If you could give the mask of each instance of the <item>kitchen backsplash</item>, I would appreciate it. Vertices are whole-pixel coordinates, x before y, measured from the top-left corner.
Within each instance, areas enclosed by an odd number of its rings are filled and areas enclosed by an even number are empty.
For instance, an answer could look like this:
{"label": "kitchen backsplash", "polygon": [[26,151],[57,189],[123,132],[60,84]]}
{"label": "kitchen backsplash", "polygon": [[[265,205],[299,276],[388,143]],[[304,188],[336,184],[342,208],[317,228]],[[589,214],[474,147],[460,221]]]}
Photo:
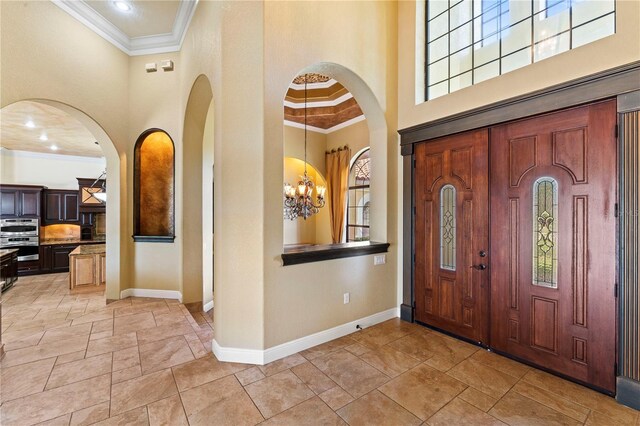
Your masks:
{"label": "kitchen backsplash", "polygon": [[45,240],[74,239],[80,239],[80,226],[76,225],[60,224],[54,225],[49,225],[41,227],[41,240]]}

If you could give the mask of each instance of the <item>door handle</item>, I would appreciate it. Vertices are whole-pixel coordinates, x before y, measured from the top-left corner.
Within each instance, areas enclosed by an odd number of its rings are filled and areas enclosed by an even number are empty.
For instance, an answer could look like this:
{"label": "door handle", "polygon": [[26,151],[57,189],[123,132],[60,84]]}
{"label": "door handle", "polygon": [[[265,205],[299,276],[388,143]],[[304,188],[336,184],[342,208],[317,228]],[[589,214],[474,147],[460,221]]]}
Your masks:
{"label": "door handle", "polygon": [[479,264],[477,265],[471,265],[470,267],[475,269],[478,270],[486,270],[487,268],[488,267],[484,264]]}

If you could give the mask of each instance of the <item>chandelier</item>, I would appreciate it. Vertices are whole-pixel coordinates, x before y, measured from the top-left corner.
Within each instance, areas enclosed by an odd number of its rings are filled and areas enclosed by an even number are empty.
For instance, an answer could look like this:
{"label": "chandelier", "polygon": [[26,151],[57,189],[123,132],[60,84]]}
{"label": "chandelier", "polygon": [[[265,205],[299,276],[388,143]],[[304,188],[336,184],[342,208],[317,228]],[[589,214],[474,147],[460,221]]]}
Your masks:
{"label": "chandelier", "polygon": [[325,205],[325,199],[324,199],[326,188],[320,185],[317,186],[317,193],[315,202],[313,197],[314,185],[307,173],[307,82],[308,74],[304,76],[304,169],[304,173],[300,180],[295,187],[286,182],[284,185],[284,218],[294,220],[298,217],[302,217],[305,221],[309,217],[319,212],[319,209]]}

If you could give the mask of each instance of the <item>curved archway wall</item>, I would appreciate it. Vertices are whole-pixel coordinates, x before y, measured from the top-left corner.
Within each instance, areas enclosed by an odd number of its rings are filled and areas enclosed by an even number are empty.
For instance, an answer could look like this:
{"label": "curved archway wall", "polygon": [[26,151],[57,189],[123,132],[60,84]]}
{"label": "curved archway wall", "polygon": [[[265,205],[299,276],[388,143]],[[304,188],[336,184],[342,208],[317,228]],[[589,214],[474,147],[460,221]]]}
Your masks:
{"label": "curved archway wall", "polygon": [[209,79],[201,74],[196,79],[190,91],[185,113],[183,137],[183,152],[184,170],[182,190],[183,219],[182,223],[183,245],[183,265],[182,288],[183,303],[198,305],[200,309],[212,307],[213,295],[213,202],[212,198],[213,172],[213,150],[211,106],[213,95]]}

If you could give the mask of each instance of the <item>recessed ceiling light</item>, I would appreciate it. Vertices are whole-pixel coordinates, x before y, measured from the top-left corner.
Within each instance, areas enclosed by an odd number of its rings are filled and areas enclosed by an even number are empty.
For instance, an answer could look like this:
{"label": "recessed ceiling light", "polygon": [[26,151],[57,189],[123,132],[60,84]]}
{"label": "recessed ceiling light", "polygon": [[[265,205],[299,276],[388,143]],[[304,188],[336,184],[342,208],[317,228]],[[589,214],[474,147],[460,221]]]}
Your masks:
{"label": "recessed ceiling light", "polygon": [[47,135],[44,133],[43,132],[39,138],[42,141],[47,141],[48,139]]}
{"label": "recessed ceiling light", "polygon": [[118,9],[122,11],[127,12],[131,10],[131,6],[127,3],[123,1],[116,1],[115,4]]}
{"label": "recessed ceiling light", "polygon": [[58,148],[56,145],[52,145],[51,144],[50,149],[55,151],[59,149]]}
{"label": "recessed ceiling light", "polygon": [[34,128],[36,127],[34,122],[32,120],[28,120],[25,124],[26,127],[30,128]]}

